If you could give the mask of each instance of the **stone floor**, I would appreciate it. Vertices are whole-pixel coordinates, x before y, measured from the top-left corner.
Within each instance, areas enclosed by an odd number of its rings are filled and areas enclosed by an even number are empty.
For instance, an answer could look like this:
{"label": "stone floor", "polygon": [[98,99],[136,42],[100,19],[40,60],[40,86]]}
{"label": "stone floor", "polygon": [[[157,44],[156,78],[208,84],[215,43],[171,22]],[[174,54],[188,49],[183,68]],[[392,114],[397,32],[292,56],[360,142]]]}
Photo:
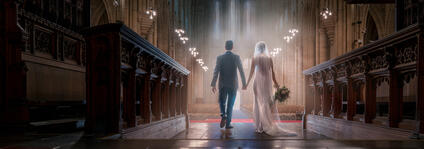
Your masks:
{"label": "stone floor", "polygon": [[273,137],[263,134],[258,134],[254,132],[254,126],[248,114],[242,111],[237,111],[234,115],[233,129],[226,130],[220,128],[216,116],[200,116],[192,118],[189,129],[177,135],[171,139],[152,139],[148,140],[132,139],[96,139],[86,135],[82,132],[60,133],[30,133],[23,136],[5,136],[0,135],[0,149],[59,149],[66,148],[77,149],[106,148],[124,148],[128,149],[151,148],[167,149],[170,148],[291,148],[295,149],[306,148],[330,148],[339,149],[350,148],[358,149],[371,148],[369,149],[388,148],[398,149],[405,148],[424,148],[424,141],[416,140],[391,141],[381,140],[375,140],[371,141],[367,140],[334,140],[312,132],[304,131],[301,127],[301,123],[297,121],[285,121],[279,124],[287,131],[296,132],[298,136],[292,137]]}

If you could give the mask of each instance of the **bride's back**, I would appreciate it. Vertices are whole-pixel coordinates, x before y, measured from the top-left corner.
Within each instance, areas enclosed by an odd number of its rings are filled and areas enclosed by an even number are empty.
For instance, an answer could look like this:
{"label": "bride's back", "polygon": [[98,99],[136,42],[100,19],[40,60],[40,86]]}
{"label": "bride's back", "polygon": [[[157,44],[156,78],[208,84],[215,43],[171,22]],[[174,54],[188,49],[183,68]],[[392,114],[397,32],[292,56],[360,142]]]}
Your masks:
{"label": "bride's back", "polygon": [[255,67],[256,76],[260,75],[265,76],[266,76],[270,75],[271,65],[271,58],[269,56],[262,54],[254,57]]}

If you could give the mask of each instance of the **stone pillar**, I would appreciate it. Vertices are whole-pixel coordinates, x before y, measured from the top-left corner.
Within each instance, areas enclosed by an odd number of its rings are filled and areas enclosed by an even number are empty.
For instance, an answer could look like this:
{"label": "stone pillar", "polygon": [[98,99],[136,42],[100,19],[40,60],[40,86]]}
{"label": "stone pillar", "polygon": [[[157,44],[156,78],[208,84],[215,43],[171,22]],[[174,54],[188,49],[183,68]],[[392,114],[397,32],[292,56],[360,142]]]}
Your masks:
{"label": "stone pillar", "polygon": [[147,66],[146,71],[147,72],[144,77],[144,84],[142,98],[141,106],[143,119],[143,123],[150,123],[152,120],[151,99],[151,85],[150,80],[151,80],[150,66]]}
{"label": "stone pillar", "polygon": [[321,99],[320,100],[321,97],[319,89],[320,91],[320,89],[318,85],[317,86],[317,81],[314,81],[314,108],[313,112],[314,111],[313,113],[316,115],[318,115],[321,109],[320,106],[320,101]]}
{"label": "stone pillar", "polygon": [[389,100],[390,98],[389,105],[389,126],[392,127],[398,127],[398,125],[401,120],[401,114],[402,94],[403,96],[402,89],[403,91],[402,86],[400,83],[399,73],[397,71],[390,68],[389,69],[389,88],[390,86],[389,93]]}
{"label": "stone pillar", "polygon": [[135,108],[136,92],[136,78],[134,69],[129,69],[127,75],[124,85],[124,110],[125,118],[128,127],[134,127],[136,124],[136,112]]}
{"label": "stone pillar", "polygon": [[153,81],[153,86],[152,99],[151,97],[152,103],[152,108],[153,114],[155,118],[154,120],[161,120],[162,118],[161,106],[162,106],[161,98],[160,93],[161,95],[161,79],[160,77],[156,77]]}
{"label": "stone pillar", "polygon": [[355,94],[356,94],[354,90],[353,83],[353,79],[349,77],[347,79],[347,92],[348,96],[347,103],[347,120],[353,120],[353,116],[355,115],[356,111]]}
{"label": "stone pillar", "polygon": [[169,96],[168,98],[169,92],[169,79],[167,77],[167,71],[165,67],[163,65],[162,70],[161,88],[161,92],[162,104],[162,117],[164,118],[168,118],[169,116]]}
{"label": "stone pillar", "polygon": [[319,115],[319,114],[322,109],[321,108],[321,99],[320,88],[319,88],[317,80],[314,80],[314,91],[315,89],[314,94],[314,113],[315,115]]}
{"label": "stone pillar", "polygon": [[27,33],[19,26],[17,15],[17,8],[19,4],[19,1],[11,0],[4,0],[0,2],[0,24],[0,127],[5,127],[5,129],[0,130],[1,131],[24,131],[29,121],[29,114],[25,99],[26,99],[26,73],[27,69],[24,62],[22,60],[21,51],[28,37]]}
{"label": "stone pillar", "polygon": [[418,41],[417,58],[416,62],[417,66],[417,96],[417,118],[418,124],[417,129],[419,133],[424,133],[424,33],[420,33],[418,37]]}
{"label": "stone pillar", "polygon": [[339,118],[340,116],[342,105],[342,99],[340,95],[341,90],[340,89],[340,85],[336,78],[338,77],[335,77],[333,78],[334,86],[332,93],[333,95],[332,102],[331,106],[332,105],[330,116],[333,118]]}
{"label": "stone pillar", "polygon": [[312,77],[311,75],[306,75],[308,76],[305,76],[304,87],[305,93],[304,100],[305,110],[304,113],[306,114],[304,115],[313,113],[314,109],[314,93],[313,88],[314,87],[310,86],[313,82]]}
{"label": "stone pillar", "polygon": [[365,76],[365,105],[364,118],[364,122],[367,123],[372,123],[372,121],[376,116],[376,85],[374,82],[373,77],[367,74]]}
{"label": "stone pillar", "polygon": [[169,105],[170,113],[170,117],[172,117],[176,115],[175,104],[176,104],[175,99],[176,94],[175,93],[175,75],[173,70],[170,72],[171,74],[169,88],[169,93],[170,97],[169,99],[170,103]]}
{"label": "stone pillar", "polygon": [[323,89],[323,95],[321,103],[322,111],[322,115],[325,116],[329,116],[330,109],[331,105],[331,100],[329,92],[330,91],[329,86],[330,85],[326,83],[326,79],[325,79],[326,77],[323,71],[322,81],[323,85],[322,83]]}
{"label": "stone pillar", "polygon": [[161,120],[162,118],[161,106],[162,106],[160,91],[161,91],[161,77],[160,70],[163,63],[159,62],[161,61],[157,59],[155,59],[151,61],[152,66],[150,78],[152,82],[151,83],[152,90],[151,91],[151,101],[153,118],[154,121]]}

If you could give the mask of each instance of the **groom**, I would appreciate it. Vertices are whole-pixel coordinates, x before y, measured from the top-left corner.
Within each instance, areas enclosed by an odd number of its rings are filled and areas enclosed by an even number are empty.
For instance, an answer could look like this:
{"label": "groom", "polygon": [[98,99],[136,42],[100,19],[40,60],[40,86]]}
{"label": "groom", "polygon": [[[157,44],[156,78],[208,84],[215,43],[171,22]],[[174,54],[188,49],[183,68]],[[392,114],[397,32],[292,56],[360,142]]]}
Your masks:
{"label": "groom", "polygon": [[240,73],[242,81],[243,86],[246,86],[246,82],[245,77],[240,58],[241,57],[231,52],[233,48],[233,42],[229,39],[225,44],[226,52],[223,54],[217,57],[216,64],[214,71],[212,83],[211,84],[212,88],[212,92],[215,93],[216,91],[216,82],[219,75],[219,103],[221,114],[222,119],[221,120],[220,127],[222,128],[225,126],[226,129],[230,129],[234,127],[229,124],[231,124],[231,120],[233,108],[237,92],[238,85],[237,70],[238,69]]}

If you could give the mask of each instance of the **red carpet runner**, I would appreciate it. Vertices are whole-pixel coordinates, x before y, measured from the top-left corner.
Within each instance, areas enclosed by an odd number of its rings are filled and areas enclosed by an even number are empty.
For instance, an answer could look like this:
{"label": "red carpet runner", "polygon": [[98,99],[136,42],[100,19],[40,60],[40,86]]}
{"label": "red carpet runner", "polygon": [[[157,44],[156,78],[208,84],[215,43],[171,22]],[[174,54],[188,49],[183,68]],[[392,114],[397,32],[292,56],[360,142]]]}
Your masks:
{"label": "red carpet runner", "polygon": [[[220,123],[221,119],[207,119],[205,120],[190,120],[191,123]],[[253,123],[253,119],[232,119],[232,123]],[[300,123],[303,121],[299,120],[280,120],[280,123]]]}

